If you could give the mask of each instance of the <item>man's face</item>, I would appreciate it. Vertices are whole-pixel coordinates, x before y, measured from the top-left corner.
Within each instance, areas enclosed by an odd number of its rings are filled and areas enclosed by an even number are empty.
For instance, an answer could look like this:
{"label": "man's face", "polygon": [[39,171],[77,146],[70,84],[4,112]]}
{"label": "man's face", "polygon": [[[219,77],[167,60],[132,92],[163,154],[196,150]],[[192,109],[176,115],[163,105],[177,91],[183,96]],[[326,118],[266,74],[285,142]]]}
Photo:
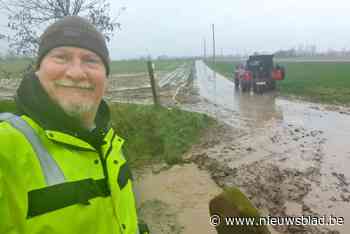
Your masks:
{"label": "man's face", "polygon": [[90,113],[95,114],[104,94],[106,85],[106,70],[101,58],[93,52],[85,49],[73,47],[59,47],[53,49],[42,59],[39,70],[36,72],[41,84],[48,94],[50,98],[60,106],[68,115],[80,117],[83,114]]}

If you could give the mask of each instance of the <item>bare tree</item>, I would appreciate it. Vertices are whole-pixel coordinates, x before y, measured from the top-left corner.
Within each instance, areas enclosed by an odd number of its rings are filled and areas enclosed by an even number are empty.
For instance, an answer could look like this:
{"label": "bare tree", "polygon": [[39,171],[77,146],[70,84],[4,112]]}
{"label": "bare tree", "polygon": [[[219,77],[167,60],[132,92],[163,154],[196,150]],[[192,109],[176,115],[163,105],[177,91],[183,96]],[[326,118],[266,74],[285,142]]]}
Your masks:
{"label": "bare tree", "polygon": [[54,21],[69,15],[78,15],[86,18],[100,30],[109,42],[115,31],[120,30],[120,24],[117,19],[125,8],[120,8],[117,13],[113,18],[109,15],[111,7],[107,0],[0,0],[0,6],[8,17],[8,25],[9,33],[0,33],[0,39],[8,38],[8,40],[10,49],[14,51],[17,55],[28,57],[33,57],[36,53],[39,43],[39,37],[43,29]]}
{"label": "bare tree", "polygon": [[118,14],[113,18],[109,16],[110,4],[105,0],[0,0],[0,6],[8,14],[8,28],[15,34],[6,35],[9,40],[10,48],[15,49],[16,54],[21,55],[30,56],[34,55],[37,49],[39,41],[38,40],[39,34],[43,29],[45,27],[52,22],[69,15],[79,15],[88,18],[104,35],[108,41],[110,40],[116,30],[120,28],[120,24],[117,22],[117,18],[124,8],[119,9]]}

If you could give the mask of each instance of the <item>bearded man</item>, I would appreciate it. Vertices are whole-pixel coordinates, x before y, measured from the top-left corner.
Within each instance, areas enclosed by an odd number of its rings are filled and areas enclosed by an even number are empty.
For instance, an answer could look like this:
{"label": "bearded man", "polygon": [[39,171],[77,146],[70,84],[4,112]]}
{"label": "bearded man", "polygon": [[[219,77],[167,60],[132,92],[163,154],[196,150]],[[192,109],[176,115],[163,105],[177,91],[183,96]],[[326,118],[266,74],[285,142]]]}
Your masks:
{"label": "bearded man", "polygon": [[85,19],[77,16],[67,16],[49,26],[41,36],[37,58],[36,71],[24,77],[17,91],[16,100],[19,115],[4,113],[0,115],[0,184],[0,233],[41,234],[79,234],[123,234],[148,233],[139,229],[130,171],[121,150],[123,141],[110,126],[110,111],[103,98],[110,69],[110,59],[104,36],[94,26]]}

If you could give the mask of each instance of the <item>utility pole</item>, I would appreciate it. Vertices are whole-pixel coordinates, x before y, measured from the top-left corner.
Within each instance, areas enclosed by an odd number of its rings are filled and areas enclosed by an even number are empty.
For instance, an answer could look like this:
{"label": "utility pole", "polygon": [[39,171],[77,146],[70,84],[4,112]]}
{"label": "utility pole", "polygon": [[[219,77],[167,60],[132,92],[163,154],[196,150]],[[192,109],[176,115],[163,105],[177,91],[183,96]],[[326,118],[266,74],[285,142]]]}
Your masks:
{"label": "utility pole", "polygon": [[214,24],[212,24],[212,28],[213,42],[213,64],[215,64],[215,35]]}
{"label": "utility pole", "polygon": [[[213,40],[213,67],[215,68],[215,34],[214,24],[212,24],[212,28]],[[213,68],[213,72],[214,86],[214,107],[216,104],[216,74],[215,69],[214,69]],[[217,111],[215,107],[215,113],[217,119]]]}
{"label": "utility pole", "polygon": [[204,57],[204,61],[206,58],[206,40],[204,37],[203,42]]}

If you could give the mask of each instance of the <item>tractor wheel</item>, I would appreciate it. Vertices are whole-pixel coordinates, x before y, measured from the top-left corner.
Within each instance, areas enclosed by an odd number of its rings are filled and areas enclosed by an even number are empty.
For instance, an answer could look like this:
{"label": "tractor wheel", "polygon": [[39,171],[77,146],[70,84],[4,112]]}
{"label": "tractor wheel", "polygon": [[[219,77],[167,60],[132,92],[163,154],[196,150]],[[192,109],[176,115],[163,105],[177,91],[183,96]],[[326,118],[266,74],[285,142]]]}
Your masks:
{"label": "tractor wheel", "polygon": [[256,93],[258,92],[257,87],[257,86],[254,82],[253,85],[253,92]]}
{"label": "tractor wheel", "polygon": [[247,92],[249,89],[249,85],[246,83],[244,83],[244,92]]}
{"label": "tractor wheel", "polygon": [[245,92],[246,91],[246,87],[244,83],[243,84],[242,82],[241,87],[242,92]]}
{"label": "tractor wheel", "polygon": [[272,88],[271,84],[272,86],[271,81],[267,81],[265,86],[265,90],[270,91],[268,90],[272,90]]}
{"label": "tractor wheel", "polygon": [[272,80],[270,86],[271,90],[275,90],[276,88],[276,81],[274,80]]}
{"label": "tractor wheel", "polygon": [[235,88],[239,88],[239,80],[237,79],[234,80]]}
{"label": "tractor wheel", "polygon": [[264,87],[261,85],[256,85],[256,93],[258,94],[262,94],[263,92]]}
{"label": "tractor wheel", "polygon": [[247,85],[247,91],[250,92],[251,88],[251,84],[252,86],[251,82],[248,82]]}

